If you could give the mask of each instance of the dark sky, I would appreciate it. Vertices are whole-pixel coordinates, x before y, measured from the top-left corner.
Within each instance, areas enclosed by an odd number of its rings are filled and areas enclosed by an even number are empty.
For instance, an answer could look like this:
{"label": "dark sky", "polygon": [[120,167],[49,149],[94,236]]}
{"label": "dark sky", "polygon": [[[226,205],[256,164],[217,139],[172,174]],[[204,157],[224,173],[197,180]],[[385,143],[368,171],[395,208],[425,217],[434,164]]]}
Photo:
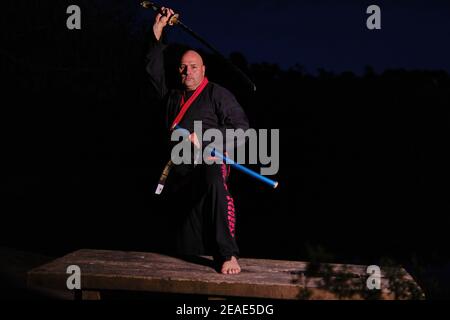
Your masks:
{"label": "dark sky", "polygon": [[[388,68],[427,69],[445,69],[450,71],[450,44],[450,1],[358,1],[354,0],[332,1],[321,0],[311,1],[236,1],[168,0],[160,3],[168,4],[181,13],[181,20],[219,49],[224,55],[234,51],[240,51],[252,62],[268,62],[280,64],[285,69],[297,63],[305,67],[308,72],[313,73],[319,68],[340,72],[348,70],[361,73],[366,65],[372,65],[378,73]],[[381,16],[382,30],[369,31],[366,27],[366,9],[371,3],[381,6]],[[196,42],[190,41],[189,36],[180,31],[172,30],[171,40],[183,41],[198,47]],[[152,22],[153,14],[146,10],[138,10],[137,21],[141,24],[145,21]]]}

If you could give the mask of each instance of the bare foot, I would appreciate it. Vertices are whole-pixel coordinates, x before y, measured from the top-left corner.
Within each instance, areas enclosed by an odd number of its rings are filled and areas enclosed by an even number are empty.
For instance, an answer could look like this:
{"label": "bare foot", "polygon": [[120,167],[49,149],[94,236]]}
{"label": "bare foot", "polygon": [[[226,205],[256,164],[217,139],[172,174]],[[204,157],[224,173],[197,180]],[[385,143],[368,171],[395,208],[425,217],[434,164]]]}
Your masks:
{"label": "bare foot", "polygon": [[236,258],[233,255],[230,260],[223,263],[221,271],[222,274],[237,274],[241,272],[241,269]]}

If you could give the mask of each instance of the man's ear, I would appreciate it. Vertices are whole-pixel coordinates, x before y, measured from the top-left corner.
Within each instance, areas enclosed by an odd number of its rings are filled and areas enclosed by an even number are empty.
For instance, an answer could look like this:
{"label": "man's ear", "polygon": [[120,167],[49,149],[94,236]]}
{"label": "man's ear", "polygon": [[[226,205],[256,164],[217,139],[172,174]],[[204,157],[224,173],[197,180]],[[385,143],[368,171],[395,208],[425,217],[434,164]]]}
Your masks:
{"label": "man's ear", "polygon": [[206,68],[206,66],[204,65],[202,66],[203,76],[205,76]]}

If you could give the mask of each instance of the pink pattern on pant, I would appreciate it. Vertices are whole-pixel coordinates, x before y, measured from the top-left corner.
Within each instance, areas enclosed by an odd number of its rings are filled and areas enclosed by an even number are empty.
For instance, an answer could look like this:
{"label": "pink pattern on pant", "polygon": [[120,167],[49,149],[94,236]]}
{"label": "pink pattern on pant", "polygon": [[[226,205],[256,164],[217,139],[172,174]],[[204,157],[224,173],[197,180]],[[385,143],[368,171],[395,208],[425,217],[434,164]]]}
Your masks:
{"label": "pink pattern on pant", "polygon": [[[229,194],[226,196],[227,200],[227,216],[228,226],[231,236],[234,237],[235,235],[235,222],[236,224],[235,216],[235,212],[234,201],[231,195]],[[228,187],[226,183],[226,180],[229,175],[230,171],[226,164],[222,164],[221,168],[222,172],[223,181],[225,190],[228,191]]]}

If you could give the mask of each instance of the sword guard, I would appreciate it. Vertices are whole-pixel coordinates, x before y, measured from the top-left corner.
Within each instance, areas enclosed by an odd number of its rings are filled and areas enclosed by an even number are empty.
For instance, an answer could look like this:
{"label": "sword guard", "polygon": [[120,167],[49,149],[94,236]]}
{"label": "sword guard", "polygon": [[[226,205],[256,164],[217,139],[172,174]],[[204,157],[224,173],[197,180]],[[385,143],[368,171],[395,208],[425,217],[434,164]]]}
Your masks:
{"label": "sword guard", "polygon": [[169,19],[168,23],[171,27],[172,26],[178,23],[179,21],[179,14],[176,14],[172,15]]}
{"label": "sword guard", "polygon": [[[148,1],[143,1],[139,4],[144,8],[147,9],[151,9],[156,12],[158,13],[162,13],[161,11],[161,7],[152,2]],[[168,23],[171,27],[179,22],[179,14],[174,14],[169,18]]]}

